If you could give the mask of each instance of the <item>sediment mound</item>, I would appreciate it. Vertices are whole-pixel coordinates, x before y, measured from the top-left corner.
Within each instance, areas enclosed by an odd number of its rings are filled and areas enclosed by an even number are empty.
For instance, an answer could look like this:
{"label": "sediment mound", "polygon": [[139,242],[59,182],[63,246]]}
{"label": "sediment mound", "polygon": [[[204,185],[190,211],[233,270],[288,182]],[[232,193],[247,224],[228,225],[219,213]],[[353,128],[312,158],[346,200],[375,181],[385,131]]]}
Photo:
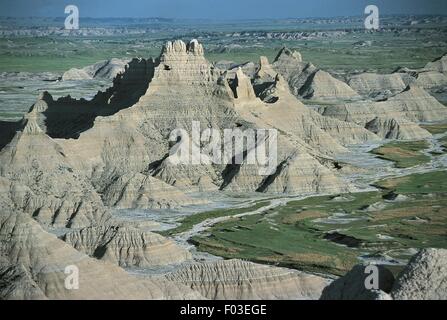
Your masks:
{"label": "sediment mound", "polygon": [[423,138],[428,138],[432,136],[427,130],[423,129],[413,122],[403,119],[397,120],[393,118],[376,117],[372,120],[366,124],[365,128],[374,133],[380,137],[384,139],[411,140],[415,140]]}
{"label": "sediment mound", "polygon": [[389,74],[362,73],[351,77],[348,82],[348,85],[360,94],[364,96],[375,97],[386,94],[391,95],[401,92],[405,89],[407,85],[402,79],[401,75],[397,73]]}
{"label": "sediment mound", "polygon": [[445,74],[447,74],[447,54],[446,54],[441,57],[438,58],[431,62],[427,63],[427,64],[424,68],[424,70],[436,71]]}
{"label": "sediment mound", "polygon": [[[318,111],[324,116],[333,117],[343,121],[353,122],[361,126],[367,126],[381,136],[388,134],[391,136],[414,139],[422,139],[427,137],[427,131],[420,128],[416,130],[415,125],[421,122],[441,121],[443,119],[447,119],[447,108],[440,103],[436,99],[423,89],[416,86],[408,86],[404,91],[384,101],[378,102],[370,102],[362,101],[321,107]],[[394,128],[391,133],[386,127],[390,128]],[[375,120],[380,117],[383,120]]]}
{"label": "sediment mound", "polygon": [[[140,279],[129,275],[122,269],[112,264],[98,261],[76,250],[61,240],[43,230],[38,224],[26,214],[3,208],[0,214],[0,241],[2,245],[1,250],[0,269],[2,281],[6,282],[2,287],[0,298],[21,299],[47,298],[52,299],[181,299],[200,299],[201,295],[182,285],[164,280]],[[68,266],[75,266],[79,271],[79,288],[75,290],[67,289],[65,283],[67,276],[65,272]]]}
{"label": "sediment mound", "polygon": [[174,242],[154,233],[141,231],[135,228],[127,226],[112,226],[106,226],[90,227],[68,233],[63,236],[63,240],[78,250],[98,259],[110,262],[123,267],[144,267],[159,266],[180,263],[192,258],[190,254],[186,249],[178,247]]}

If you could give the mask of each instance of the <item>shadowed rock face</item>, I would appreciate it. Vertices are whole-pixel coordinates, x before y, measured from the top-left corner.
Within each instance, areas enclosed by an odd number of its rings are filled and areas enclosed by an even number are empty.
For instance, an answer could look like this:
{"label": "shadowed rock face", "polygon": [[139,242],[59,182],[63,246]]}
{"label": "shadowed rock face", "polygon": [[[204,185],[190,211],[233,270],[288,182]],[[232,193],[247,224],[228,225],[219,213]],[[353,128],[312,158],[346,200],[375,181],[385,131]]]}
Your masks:
{"label": "shadowed rock face", "polygon": [[46,127],[46,133],[53,138],[78,138],[81,133],[92,127],[96,117],[101,116],[109,116],[114,114],[120,110],[127,108],[135,104],[147,89],[153,75],[153,70],[154,62],[151,60],[139,59],[133,59],[124,67],[125,71],[117,75],[113,82],[113,86],[104,93],[100,92],[90,101],[82,100],[76,100],[69,97],[61,98],[54,102],[50,95],[46,94],[33,106],[31,111],[38,107],[42,117],[41,125]]}
{"label": "shadowed rock face", "polygon": [[336,280],[324,289],[320,299],[325,300],[430,300],[445,300],[447,297],[447,269],[446,264],[447,250],[443,249],[423,249],[411,259],[403,271],[395,278],[391,272],[384,266],[378,265],[379,286],[379,290],[370,290],[366,289],[365,284],[366,277],[372,273],[365,273],[365,266],[361,265],[356,266],[344,276]]}
{"label": "shadowed rock face", "polygon": [[394,276],[389,270],[382,266],[378,266],[379,275],[378,290],[368,290],[365,286],[365,281],[370,274],[365,272],[366,267],[361,265],[357,265],[344,276],[332,282],[329,286],[325,287],[320,298],[322,300],[377,300],[384,296],[391,291],[391,288],[394,281]]}
{"label": "shadowed rock face", "polygon": [[318,69],[310,63],[303,62],[300,53],[283,47],[273,62],[273,68],[278,72],[285,77],[293,94],[299,98],[325,100],[346,100],[359,98],[359,94],[342,81],[335,78],[327,72]]}
{"label": "shadowed rock face", "polygon": [[[353,98],[357,94],[341,81],[303,61],[298,53],[283,49],[271,67],[264,57],[252,79],[239,68],[231,74],[215,67],[204,58],[202,45],[194,40],[187,44],[181,41],[167,42],[157,60],[134,59],[123,73],[117,76],[112,87],[105,92],[98,93],[92,101],[76,100],[68,97],[55,100],[47,93],[43,94],[19,123],[0,124],[3,135],[0,141],[0,267],[1,282],[0,298],[66,299],[123,298],[128,299],[203,298],[241,298],[266,299],[317,298],[327,282],[323,279],[286,270],[237,261],[228,261],[211,264],[193,264],[163,278],[136,279],[118,266],[149,266],[183,262],[191,257],[189,253],[163,237],[128,226],[117,224],[110,214],[109,207],[128,208],[170,208],[199,203],[187,193],[222,190],[241,192],[304,193],[342,193],[352,191],[352,186],[335,172],[332,157],[346,151],[345,144],[374,141],[382,137],[408,137],[416,122],[446,119],[446,109],[421,88],[412,85],[385,101],[329,105],[316,112],[296,99],[300,92],[312,98]],[[276,129],[278,133],[278,159],[275,172],[267,176],[258,175],[259,165],[235,164],[175,165],[168,154],[172,145],[168,138],[172,130],[180,128],[191,131],[193,121],[200,122],[200,129]],[[75,264],[81,271],[81,290],[68,291],[64,286],[66,264]],[[64,236],[65,242],[44,231],[41,226],[74,229]],[[424,131],[413,130],[413,138],[423,135]]]}
{"label": "shadowed rock face", "polygon": [[131,61],[113,58],[108,60],[101,61],[90,66],[81,69],[73,68],[69,70],[62,75],[62,81],[73,80],[81,80],[103,78],[110,79],[114,79],[118,74],[124,72],[126,69],[126,65]]}

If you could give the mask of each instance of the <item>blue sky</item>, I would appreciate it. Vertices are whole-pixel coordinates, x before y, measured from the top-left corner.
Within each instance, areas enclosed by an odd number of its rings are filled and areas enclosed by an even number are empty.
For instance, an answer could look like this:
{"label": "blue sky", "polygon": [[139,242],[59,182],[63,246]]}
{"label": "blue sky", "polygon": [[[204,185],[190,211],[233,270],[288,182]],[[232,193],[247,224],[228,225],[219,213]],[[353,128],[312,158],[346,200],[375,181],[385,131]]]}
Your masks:
{"label": "blue sky", "polygon": [[396,13],[401,14],[447,14],[447,0],[314,0],[68,0],[0,0],[0,16],[64,16],[64,7],[68,4],[76,4],[79,8],[81,17],[156,17],[202,19],[238,19],[319,17],[342,16],[363,15],[364,8],[369,4],[374,4],[378,6],[382,14]]}

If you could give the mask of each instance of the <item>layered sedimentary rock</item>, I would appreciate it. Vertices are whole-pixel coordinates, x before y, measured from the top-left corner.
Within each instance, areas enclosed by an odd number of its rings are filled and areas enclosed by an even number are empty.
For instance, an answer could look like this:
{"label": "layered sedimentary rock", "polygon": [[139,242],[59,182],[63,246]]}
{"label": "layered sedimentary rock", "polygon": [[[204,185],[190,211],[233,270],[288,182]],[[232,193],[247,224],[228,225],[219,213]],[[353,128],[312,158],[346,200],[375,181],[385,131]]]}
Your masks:
{"label": "layered sedimentary rock", "polygon": [[[413,124],[420,121],[437,121],[447,117],[446,109],[424,90],[413,85],[385,101],[377,102],[366,101],[331,105],[320,108],[321,115],[305,106],[293,96],[303,88],[325,89],[325,85],[314,81],[321,76],[333,84],[338,81],[307,63],[303,63],[300,54],[283,48],[271,66],[263,56],[252,80],[239,68],[232,79],[228,74],[216,68],[204,58],[202,45],[195,40],[187,44],[181,41],[168,42],[157,60],[134,59],[129,63],[125,72],[117,76],[112,87],[100,93],[91,101],[62,98],[55,101],[48,93],[44,93],[21,122],[4,128],[5,134],[4,148],[0,152],[0,174],[4,177],[26,189],[26,195],[16,205],[45,225],[83,227],[107,221],[106,206],[125,208],[169,208],[199,203],[185,193],[221,190],[305,193],[312,192],[343,192],[350,188],[337,174],[330,165],[331,157],[346,150],[344,145],[366,142],[386,137],[409,139],[427,137],[429,133]],[[259,175],[259,165],[250,165],[201,163],[199,152],[193,152],[189,164],[174,163],[169,153],[175,141],[169,139],[173,130],[182,129],[191,134],[194,121],[200,129],[278,129],[278,155],[274,170],[266,176]],[[343,94],[334,84],[328,92],[342,98]],[[199,141],[197,147],[206,141]]]}
{"label": "layered sedimentary rock", "polygon": [[[308,99],[324,102],[321,106],[313,107],[324,116],[325,122],[327,117],[333,117],[343,121],[365,127],[381,138],[388,137],[396,139],[420,139],[429,137],[429,133],[418,126],[419,122],[441,121],[447,118],[446,108],[424,89],[431,89],[446,88],[446,77],[443,73],[443,63],[445,57],[427,65],[423,70],[411,70],[402,68],[391,74],[383,74],[365,73],[351,76],[348,81],[349,86],[344,82],[333,77],[328,73],[318,69],[310,63],[304,63],[298,52],[284,48],[278,55],[272,65],[275,70],[285,77],[292,93],[304,102]],[[254,77],[254,84],[261,99],[268,102],[276,101],[278,98],[272,87],[263,88],[258,78]],[[265,63],[261,62],[261,70],[266,70]],[[266,77],[267,72],[263,71],[262,74]],[[361,100],[358,94],[366,98]],[[371,97],[376,101],[368,101]],[[364,137],[371,140],[372,136]],[[271,71],[267,76],[272,77]]]}
{"label": "layered sedimentary rock", "polygon": [[102,198],[105,204],[112,207],[124,209],[131,208],[153,208],[158,209],[175,208],[187,205],[207,203],[205,200],[194,199],[186,195],[185,193],[161,180],[145,174],[137,173],[131,173],[121,176],[112,182],[104,191]]}
{"label": "layered sedimentary rock", "polygon": [[21,264],[11,265],[6,261],[0,262],[0,298],[3,300],[46,300],[47,298],[36,282],[32,278],[31,273]]}
{"label": "layered sedimentary rock", "polygon": [[403,119],[395,120],[397,119],[392,118],[376,117],[365,125],[365,128],[374,133],[380,137],[384,139],[411,140],[431,137],[431,134],[427,130],[423,129],[413,122]]}
{"label": "layered sedimentary rock", "polygon": [[0,151],[0,187],[2,196],[10,194],[17,208],[26,212],[43,224],[59,227],[78,227],[106,221],[109,217],[100,197],[85,176],[78,174],[68,162],[61,146],[42,131],[35,118],[35,114],[32,110],[24,120],[25,124],[23,129],[17,133],[11,142]]}
{"label": "layered sedimentary rock", "polygon": [[441,57],[438,58],[431,62],[427,63],[427,65],[423,68],[426,70],[432,71],[436,71],[445,74],[447,74],[447,54],[446,54]]}
{"label": "layered sedimentary rock", "polygon": [[436,71],[427,71],[425,72],[421,72],[417,74],[417,78],[414,81],[415,84],[422,88],[430,90],[430,89],[443,88],[447,87],[447,75]]}
{"label": "layered sedimentary rock", "polygon": [[[56,100],[44,92],[21,121],[12,125],[1,125],[0,154],[0,273],[5,282],[1,287],[0,298],[155,298],[256,298],[318,298],[326,280],[292,271],[236,261],[192,265],[161,279],[136,279],[116,265],[144,267],[182,262],[190,258],[189,253],[163,237],[115,222],[107,208],[170,208],[199,203],[188,192],[226,190],[239,192],[320,193],[346,193],[354,188],[338,174],[333,156],[346,151],[345,145],[375,140],[386,137],[412,139],[429,136],[426,131],[417,129],[416,122],[441,120],[447,117],[446,108],[413,82],[403,91],[380,102],[367,101],[339,104],[339,100],[358,99],[357,93],[341,81],[303,61],[299,54],[286,49],[281,51],[272,66],[263,57],[255,74],[245,74],[243,68],[236,68],[232,74],[215,67],[204,58],[202,45],[194,40],[187,44],[181,41],[168,42],[157,59],[135,59],[114,79],[113,86],[104,92],[99,92],[91,101],[62,98]],[[181,135],[172,137],[174,131],[182,130],[192,136],[196,129],[218,129],[222,141],[222,129],[275,129],[277,133],[277,158],[270,173],[259,174],[260,164],[211,163],[209,155],[196,148],[206,144],[206,139],[188,141]],[[66,265],[76,265],[81,272],[80,290],[67,290],[64,286]],[[338,99],[333,104],[320,108],[321,115],[295,98]],[[170,151],[184,141],[192,150],[188,164],[176,163],[176,157]],[[41,226],[74,228],[62,240],[44,231]],[[247,157],[249,147],[243,147],[242,155]],[[269,137],[257,144],[271,141]]]}
{"label": "layered sedimentary rock", "polygon": [[351,77],[348,82],[348,85],[361,95],[375,97],[384,94],[392,95],[403,91],[407,85],[402,79],[401,75],[397,73],[389,74],[362,73]]}
{"label": "layered sedimentary rock", "polygon": [[358,98],[359,96],[357,92],[356,92],[344,82],[335,78],[325,71],[319,70],[309,76],[303,86],[299,90],[299,95],[305,98],[310,98],[326,100],[349,99]]}
{"label": "layered sedimentary rock", "polygon": [[310,63],[303,62],[300,54],[296,51],[292,51],[286,48],[283,48],[273,62],[273,66],[275,70],[285,77],[289,85],[292,92],[295,96],[307,99],[326,100],[348,100],[355,99],[359,97],[358,93],[342,81],[335,78],[326,71],[320,70]]}
{"label": "layered sedimentary rock", "polygon": [[[122,269],[112,264],[98,261],[76,250],[69,245],[44,231],[38,224],[26,214],[3,208],[0,214],[0,239],[1,247],[0,258],[2,278],[6,283],[2,288],[0,298],[19,299],[42,299],[46,298],[53,299],[193,299],[202,298],[199,294],[180,284],[164,280],[140,279],[129,275]],[[77,285],[66,278],[77,269],[79,277],[78,289],[73,289],[72,285]]]}
{"label": "layered sedimentary rock", "polygon": [[406,84],[415,84],[420,87],[429,90],[445,90],[447,86],[447,69],[446,67],[447,55],[442,55],[444,56],[438,58],[431,62],[427,63],[425,67],[418,69],[399,68],[396,73],[400,75]]}
{"label": "layered sedimentary rock", "polygon": [[[143,207],[153,203],[161,207],[171,206],[168,202],[146,199],[141,194],[143,176],[134,174],[150,175],[184,191],[210,191],[219,188],[233,189],[233,185],[237,185],[237,190],[254,191],[261,189],[270,181],[274,182],[274,176],[267,180],[257,174],[256,166],[252,166],[249,179],[238,179],[238,176],[248,172],[238,166],[191,164],[186,165],[173,163],[167,155],[170,147],[168,136],[174,129],[181,128],[191,133],[193,120],[200,124],[200,130],[207,128],[225,129],[272,128],[281,129],[278,122],[267,124],[262,121],[258,123],[252,121],[253,116],[245,119],[246,113],[238,108],[245,104],[248,108],[265,105],[256,96],[249,79],[239,68],[234,79],[227,79],[225,74],[213,67],[204,57],[201,45],[194,41],[187,45],[179,40],[166,45],[159,59],[154,62],[153,76],[147,90],[132,107],[120,111],[108,117],[97,117],[91,129],[82,133],[78,140],[62,141],[64,149],[77,168],[93,179],[95,187],[99,190],[107,204]],[[295,130],[288,135],[293,135],[293,139],[281,147],[279,163],[297,152],[294,140],[300,140],[301,152],[329,154],[344,150],[340,143],[336,142],[317,125],[312,124],[308,110],[301,105],[299,118],[291,118],[298,120],[301,126],[309,129]],[[296,174],[295,181],[299,181],[300,175],[306,175],[310,181],[303,184],[294,186],[291,180],[289,190],[298,191],[319,190],[320,176],[328,176],[334,184],[326,187],[333,189],[344,185],[314,157],[304,155],[311,163],[312,173],[301,171]],[[137,195],[128,197],[126,188],[129,177],[132,177],[130,190],[138,190]],[[177,191],[180,204],[188,204],[187,199]],[[327,130],[331,130],[330,120],[321,125]],[[121,185],[124,192],[124,201],[119,201]],[[324,143],[328,148],[317,151],[312,148],[319,148]],[[339,121],[334,121],[333,127],[346,124]],[[293,128],[294,124],[290,119],[287,128]],[[292,103],[299,103],[289,93]],[[310,138],[307,132],[316,131]],[[173,197],[173,206],[178,197]],[[281,190],[284,188],[273,188],[270,190]],[[315,113],[310,113],[315,117],[320,116]],[[280,139],[291,140],[285,136]],[[278,114],[284,111],[277,109]],[[265,114],[265,119],[271,115]],[[168,190],[174,194],[174,190]]]}
{"label": "layered sedimentary rock", "polygon": [[124,72],[127,64],[129,63],[129,60],[125,60],[113,58],[108,60],[101,61],[90,66],[81,69],[75,68],[70,69],[62,75],[62,81],[73,80],[86,80],[90,79],[103,78],[112,80],[114,78],[120,73]]}
{"label": "layered sedimentary rock", "polygon": [[223,260],[214,262],[188,265],[173,273],[165,277],[171,281],[183,284],[200,293],[207,298],[221,300],[227,299],[236,300],[261,300],[284,299],[317,299],[329,281],[323,278],[288,269],[274,267],[238,260]]}
{"label": "layered sedimentary rock", "polygon": [[[369,129],[383,137],[387,135],[401,138],[402,139],[420,139],[425,138],[429,135],[427,131],[421,128],[416,129],[417,123],[421,122],[440,121],[447,118],[447,108],[440,103],[432,96],[424,90],[416,86],[408,86],[404,91],[384,101],[378,102],[368,102],[364,101],[327,106],[319,108],[319,112],[324,116],[332,117],[349,122],[353,122],[361,126],[368,126]],[[376,119],[378,117],[383,120]]]}
{"label": "layered sedimentary rock", "polygon": [[147,267],[181,263],[191,258],[190,252],[178,246],[172,241],[152,232],[145,232],[129,226],[118,226],[110,225],[104,226],[90,227],[68,233],[63,236],[63,240],[78,250],[98,259],[110,262],[123,267]]}

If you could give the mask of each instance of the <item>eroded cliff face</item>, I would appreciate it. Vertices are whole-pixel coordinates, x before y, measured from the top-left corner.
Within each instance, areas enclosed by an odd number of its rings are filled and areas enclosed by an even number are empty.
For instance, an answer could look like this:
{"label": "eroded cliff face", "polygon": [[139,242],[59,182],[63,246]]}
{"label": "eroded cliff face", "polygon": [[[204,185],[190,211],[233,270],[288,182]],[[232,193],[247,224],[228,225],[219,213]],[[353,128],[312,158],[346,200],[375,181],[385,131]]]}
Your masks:
{"label": "eroded cliff face", "polygon": [[235,300],[273,300],[275,299],[286,300],[318,299],[323,289],[330,281],[317,276],[301,273],[297,271],[283,268],[272,267],[239,260],[226,260],[209,263],[193,264],[186,266],[175,272],[166,276],[169,280],[177,283],[181,283],[200,293],[209,299],[220,300],[230,299]]}

